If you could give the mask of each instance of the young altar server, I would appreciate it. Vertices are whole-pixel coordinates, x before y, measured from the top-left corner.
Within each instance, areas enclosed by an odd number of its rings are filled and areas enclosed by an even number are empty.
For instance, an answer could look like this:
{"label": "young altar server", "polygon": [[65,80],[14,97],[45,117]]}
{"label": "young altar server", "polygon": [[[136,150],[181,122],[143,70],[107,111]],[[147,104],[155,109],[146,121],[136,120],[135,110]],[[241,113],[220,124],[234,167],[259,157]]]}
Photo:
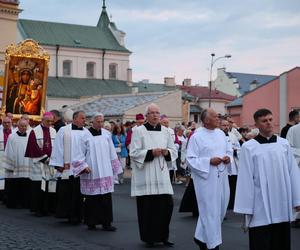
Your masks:
{"label": "young altar server", "polygon": [[5,167],[5,177],[6,201],[6,206],[9,208],[29,208],[30,186],[30,174],[31,162],[30,158],[24,157],[28,141],[29,135],[27,131],[28,125],[28,121],[24,119],[20,119],[17,124],[17,128],[16,132],[11,134],[8,138],[4,155],[3,164],[4,169]]}
{"label": "young altar server", "polygon": [[219,245],[222,243],[221,226],[223,220],[225,216],[229,199],[229,194],[228,173],[231,160],[233,155],[232,146],[226,137],[223,131],[218,128],[219,122],[217,113],[212,109],[205,109],[201,114],[201,120],[204,127],[197,129],[190,139],[187,150],[187,158],[188,165],[191,169],[199,211],[199,215],[194,240],[201,250],[212,249],[219,249]]}
{"label": "young altar server", "polygon": [[173,198],[172,200],[173,191],[169,176],[169,171],[167,165],[167,161],[174,161],[177,157],[177,151],[173,141],[172,137],[167,128],[159,124],[160,118],[160,111],[158,106],[154,104],[150,104],[146,109],[146,113],[147,123],[136,128],[132,136],[132,140],[130,146],[130,153],[132,168],[131,195],[136,196],[138,219],[140,235],[140,239],[150,247],[157,242],[161,242],[167,246],[171,246],[175,243],[169,241],[169,224],[171,219],[173,208]]}
{"label": "young altar server", "polygon": [[74,176],[80,176],[80,180],[81,192],[84,196],[84,221],[90,230],[95,230],[98,224],[102,225],[103,230],[108,231],[115,231],[117,228],[111,225],[113,220],[112,197],[112,193],[114,190],[114,177],[123,172],[122,167],[118,159],[114,145],[112,141],[110,132],[102,128],[104,121],[104,115],[99,113],[94,115],[92,126],[89,130],[90,132],[90,136],[86,137],[83,142],[86,148],[82,155],[77,155],[78,160],[72,161]]}
{"label": "young altar server", "polygon": [[234,211],[238,213],[245,214],[245,226],[249,228],[249,243],[251,250],[287,250],[291,249],[290,238],[290,223],[294,218],[294,209],[300,212],[300,172],[288,142],[289,141],[273,134],[273,119],[271,111],[266,109],[260,109],[254,113],[255,124],[259,131],[259,135],[243,144],[240,155],[240,167],[238,176]]}

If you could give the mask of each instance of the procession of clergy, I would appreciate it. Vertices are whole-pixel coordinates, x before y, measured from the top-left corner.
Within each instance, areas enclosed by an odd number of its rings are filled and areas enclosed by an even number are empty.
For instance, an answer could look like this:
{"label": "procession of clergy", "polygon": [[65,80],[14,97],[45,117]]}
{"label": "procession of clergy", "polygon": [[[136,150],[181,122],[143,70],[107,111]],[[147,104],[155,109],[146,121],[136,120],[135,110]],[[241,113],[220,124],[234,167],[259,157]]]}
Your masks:
{"label": "procession of clergy", "polygon": [[[282,130],[283,138],[274,134],[272,112],[267,109],[257,110],[254,115],[254,122],[258,132],[247,141],[229,124],[233,122],[220,116],[212,109],[204,109],[201,115],[202,126],[192,131],[183,146],[182,134],[174,136],[174,131],[163,124],[163,119],[167,116],[161,116],[159,107],[152,103],[145,110],[146,121],[136,125],[130,131],[130,142],[128,146],[132,172],[131,181],[131,195],[136,197],[138,222],[141,241],[148,247],[154,247],[160,243],[169,248],[175,244],[169,240],[169,227],[173,210],[173,190],[170,176],[179,153],[180,160],[191,173],[191,182],[196,195],[196,204],[199,214],[194,240],[199,249],[218,249],[222,243],[221,226],[228,207],[237,213],[244,214],[244,230],[249,231],[249,246],[251,250],[291,250],[290,222],[297,220],[300,210],[300,133],[299,112],[291,111],[289,124]],[[96,230],[98,225],[102,225],[102,229],[108,231],[117,231],[113,225],[112,196],[115,182],[125,169],[120,160],[120,151],[116,150],[111,133],[104,128],[104,116],[100,113],[94,114],[90,128],[85,128],[86,118],[84,110],[73,112],[73,121],[66,125],[60,118],[61,114],[57,110],[43,114],[41,124],[31,129],[27,115],[23,115],[17,123],[17,128],[12,128],[12,118],[8,113],[2,120],[2,127],[0,131],[0,150],[1,164],[0,168],[1,196],[8,208],[27,208],[38,217],[54,212],[57,218],[66,218],[70,224],[80,224],[83,220],[90,230]]]}

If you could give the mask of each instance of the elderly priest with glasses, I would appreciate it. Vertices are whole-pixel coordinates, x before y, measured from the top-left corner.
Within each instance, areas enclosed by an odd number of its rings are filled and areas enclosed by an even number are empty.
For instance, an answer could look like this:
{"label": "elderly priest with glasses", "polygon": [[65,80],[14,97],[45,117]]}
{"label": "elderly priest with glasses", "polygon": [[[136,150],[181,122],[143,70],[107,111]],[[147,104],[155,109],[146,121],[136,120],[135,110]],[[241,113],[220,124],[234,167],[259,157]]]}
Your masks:
{"label": "elderly priest with glasses", "polygon": [[176,160],[177,156],[177,151],[172,138],[167,128],[160,125],[160,112],[159,107],[155,104],[150,104],[146,109],[146,114],[147,122],[143,125],[136,128],[133,133],[130,148],[130,155],[132,162],[132,172],[131,195],[136,196],[138,220],[140,235],[140,239],[149,247],[154,246],[155,243],[161,242],[166,246],[173,246],[173,242],[169,241],[169,224],[171,219],[173,208],[173,198],[172,200],[173,191],[169,176],[169,171],[167,166],[167,162]]}

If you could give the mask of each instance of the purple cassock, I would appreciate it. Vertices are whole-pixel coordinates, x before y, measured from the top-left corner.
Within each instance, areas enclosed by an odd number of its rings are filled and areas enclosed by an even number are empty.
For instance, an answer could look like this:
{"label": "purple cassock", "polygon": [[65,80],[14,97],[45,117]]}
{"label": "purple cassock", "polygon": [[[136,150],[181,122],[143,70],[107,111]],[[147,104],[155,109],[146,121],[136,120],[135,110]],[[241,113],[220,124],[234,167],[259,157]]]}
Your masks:
{"label": "purple cassock", "polygon": [[26,150],[25,155],[25,157],[34,158],[40,157],[46,154],[49,158],[51,156],[52,148],[50,132],[50,129],[41,125],[43,132],[43,148],[41,149],[38,144],[37,141],[35,133],[33,130],[30,133]]}

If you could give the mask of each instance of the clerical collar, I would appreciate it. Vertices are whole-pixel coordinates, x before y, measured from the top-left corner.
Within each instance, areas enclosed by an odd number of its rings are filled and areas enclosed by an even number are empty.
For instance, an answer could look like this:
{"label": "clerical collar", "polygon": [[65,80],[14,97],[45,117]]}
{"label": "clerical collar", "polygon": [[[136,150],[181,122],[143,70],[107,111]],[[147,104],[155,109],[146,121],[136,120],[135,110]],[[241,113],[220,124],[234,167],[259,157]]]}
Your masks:
{"label": "clerical collar", "polygon": [[144,124],[145,128],[149,131],[161,131],[161,126],[162,125],[158,124],[155,126],[153,126],[147,122],[147,123]]}
{"label": "clerical collar", "polygon": [[101,129],[99,130],[97,130],[92,127],[90,127],[89,130],[93,136],[100,136],[102,134]]}
{"label": "clerical collar", "polygon": [[20,131],[15,132],[20,136],[22,137],[26,137],[27,133],[26,135],[26,132],[22,134],[21,132],[20,134]]}
{"label": "clerical collar", "polygon": [[228,132],[223,131],[227,137],[228,136],[229,136]]}
{"label": "clerical collar", "polygon": [[265,137],[260,134],[258,135],[254,138],[257,142],[261,144],[272,143],[276,143],[277,141],[277,136],[273,135],[269,138],[269,139]]}
{"label": "clerical collar", "polygon": [[78,127],[78,126],[72,123],[72,130],[83,130],[83,128],[82,127]]}

